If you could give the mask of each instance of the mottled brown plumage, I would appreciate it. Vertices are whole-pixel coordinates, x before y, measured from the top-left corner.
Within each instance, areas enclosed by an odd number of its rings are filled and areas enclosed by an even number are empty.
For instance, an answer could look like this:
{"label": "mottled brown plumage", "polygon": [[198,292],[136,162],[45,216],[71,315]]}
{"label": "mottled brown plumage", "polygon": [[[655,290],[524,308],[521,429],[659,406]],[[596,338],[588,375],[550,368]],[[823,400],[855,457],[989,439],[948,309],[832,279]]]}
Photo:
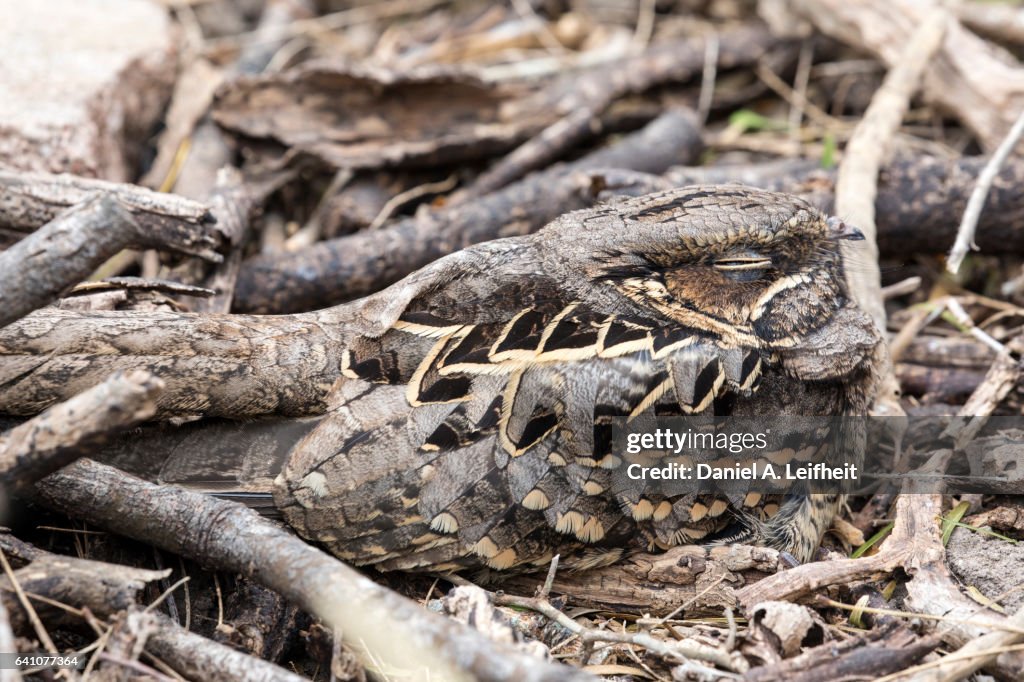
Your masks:
{"label": "mottled brown plumage", "polygon": [[874,388],[880,339],[871,321],[847,298],[838,242],[860,234],[795,197],[738,187],[688,187],[565,215],[534,235],[477,245],[440,260],[382,292],[349,305],[341,314],[348,343],[328,416],[295,447],[275,485],[275,502],[293,528],[348,561],[390,569],[526,568],[545,565],[556,552],[582,566],[613,560],[628,549],[650,549],[715,537],[767,543],[807,560],[836,512],[839,496],[777,497],[750,495],[737,509],[717,498],[662,499],[612,494],[608,481],[621,460],[611,449],[605,424],[610,416],[650,413],[764,415],[865,413]]}

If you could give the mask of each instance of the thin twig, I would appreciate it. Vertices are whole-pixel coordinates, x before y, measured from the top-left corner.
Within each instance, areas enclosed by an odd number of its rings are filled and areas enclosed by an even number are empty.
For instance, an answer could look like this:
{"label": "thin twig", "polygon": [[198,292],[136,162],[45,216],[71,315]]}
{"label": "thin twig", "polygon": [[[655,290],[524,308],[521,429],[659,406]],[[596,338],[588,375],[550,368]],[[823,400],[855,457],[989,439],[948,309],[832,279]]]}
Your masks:
{"label": "thin twig", "polygon": [[711,32],[705,42],[705,55],[698,101],[697,117],[701,127],[705,124],[713,104],[715,87],[717,76],[717,69],[720,47],[720,43],[717,32]]}
{"label": "thin twig", "polygon": [[813,42],[809,39],[804,39],[799,54],[793,88],[794,100],[791,104],[789,115],[789,125],[791,138],[796,139],[800,127],[802,123],[808,99],[806,95],[809,82],[814,53]]}
{"label": "thin twig", "polygon": [[443,180],[431,183],[426,183],[406,190],[394,196],[387,201],[367,229],[375,230],[383,226],[395,211],[404,204],[430,194],[447,192],[454,188],[458,181],[457,175],[452,175]]}
{"label": "thin twig", "polygon": [[656,0],[641,0],[638,3],[638,17],[633,36],[631,42],[634,50],[639,52],[646,48],[650,41],[653,31],[655,23],[656,5]]}
{"label": "thin twig", "polygon": [[516,12],[525,20],[532,22],[537,26],[538,30],[537,36],[540,41],[548,51],[556,54],[565,52],[565,48],[552,31],[547,22],[539,16],[530,3],[525,0],[511,0],[511,3]]}
{"label": "thin twig", "polygon": [[948,297],[945,303],[945,308],[953,317],[956,322],[968,333],[973,337],[997,353],[1002,353],[1006,351],[1006,346],[995,339],[976,325],[972,319],[966,312],[957,299],[953,297]]}
{"label": "thin twig", "polygon": [[882,287],[881,291],[883,300],[886,300],[903,296],[916,292],[921,286],[922,282],[922,278],[918,276],[912,276],[893,284]]}
{"label": "thin twig", "polygon": [[975,240],[977,224],[994,180],[1024,133],[1024,111],[1023,110],[1015,123],[979,175],[974,189],[970,197],[953,246],[947,259],[947,271],[956,274],[969,250],[978,250]]}
{"label": "thin twig", "polygon": [[317,205],[307,223],[286,241],[284,247],[288,251],[294,251],[308,246],[320,240],[322,233],[324,219],[330,200],[350,182],[354,176],[354,172],[350,168],[344,167],[338,170],[323,193]]}
{"label": "thin twig", "polygon": [[557,572],[560,556],[558,553],[552,558],[545,581],[541,589],[536,596],[539,598],[546,599],[550,593]]}

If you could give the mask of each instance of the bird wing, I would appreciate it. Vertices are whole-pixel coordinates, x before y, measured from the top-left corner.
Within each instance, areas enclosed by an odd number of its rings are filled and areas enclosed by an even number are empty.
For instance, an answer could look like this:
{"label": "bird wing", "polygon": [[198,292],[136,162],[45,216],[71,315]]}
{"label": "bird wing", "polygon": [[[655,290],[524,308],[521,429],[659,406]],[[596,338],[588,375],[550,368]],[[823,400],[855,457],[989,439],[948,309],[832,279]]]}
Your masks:
{"label": "bird wing", "polygon": [[[623,460],[611,450],[611,416],[638,416],[668,404],[683,414],[704,412],[724,392],[747,394],[755,390],[765,361],[759,349],[730,347],[706,332],[643,316],[606,313],[560,295],[552,282],[536,275],[511,296],[499,286],[488,299],[477,298],[463,307],[439,300],[473,288],[473,283],[448,280],[441,290],[419,282],[412,297],[396,292],[374,306],[392,311],[389,326],[353,337],[343,357],[342,376],[329,417],[293,451],[278,489],[278,505],[292,525],[341,556],[360,563],[375,562],[385,567],[442,566],[471,551],[491,567],[504,568],[527,560],[546,561],[542,540],[531,550],[531,539],[551,532],[587,543],[599,542],[613,531],[635,535],[638,520],[665,527],[657,536],[674,533],[684,520],[716,526],[725,507],[712,500],[698,506],[698,518],[689,518],[695,499],[677,509],[671,501],[610,492],[610,476]],[[393,303],[405,295],[401,310]]]}

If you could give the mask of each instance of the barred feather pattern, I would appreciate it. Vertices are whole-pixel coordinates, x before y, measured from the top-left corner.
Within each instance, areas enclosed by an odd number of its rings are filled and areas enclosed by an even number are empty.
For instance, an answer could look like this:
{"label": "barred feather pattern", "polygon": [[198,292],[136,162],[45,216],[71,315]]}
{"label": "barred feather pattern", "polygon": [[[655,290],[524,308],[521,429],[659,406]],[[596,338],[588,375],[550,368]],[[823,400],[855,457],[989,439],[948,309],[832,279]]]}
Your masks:
{"label": "barred feather pattern", "polygon": [[754,541],[809,558],[842,501],[836,496],[772,496],[750,493],[737,500],[696,494],[674,498],[613,493],[610,478],[624,462],[611,446],[609,418],[647,414],[834,415],[864,412],[873,390],[881,344],[871,321],[846,298],[841,263],[829,220],[796,198],[748,189],[697,187],[671,191],[565,216],[535,235],[479,245],[445,258],[388,289],[339,312],[350,334],[328,416],[295,447],[275,485],[275,502],[291,525],[345,560],[386,570],[532,569],[545,566],[556,552],[578,569],[616,560],[626,551],[658,549],[689,542]]}

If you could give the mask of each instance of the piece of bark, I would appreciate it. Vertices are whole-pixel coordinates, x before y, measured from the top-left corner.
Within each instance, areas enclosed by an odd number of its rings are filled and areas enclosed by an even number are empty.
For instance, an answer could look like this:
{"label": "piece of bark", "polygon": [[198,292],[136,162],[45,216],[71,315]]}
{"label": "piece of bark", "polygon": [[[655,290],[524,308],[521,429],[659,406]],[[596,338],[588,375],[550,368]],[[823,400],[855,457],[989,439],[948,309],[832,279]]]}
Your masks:
{"label": "piece of bark", "polygon": [[245,183],[237,170],[227,166],[218,173],[215,187],[207,196],[214,214],[218,217],[218,224],[227,243],[227,255],[223,262],[211,266],[198,262],[187,263],[172,274],[173,278],[216,291],[215,295],[195,302],[191,307],[194,312],[205,313],[230,313],[238,271],[241,263],[243,248],[248,236],[252,214],[265,197],[278,183],[273,183],[264,191],[260,192]]}
{"label": "piece of bark", "polygon": [[217,260],[221,256],[211,249],[210,235],[200,226],[179,223],[175,230],[154,232],[143,229],[117,199],[101,195],[67,211],[7,250],[0,253],[0,314],[0,328],[55,300],[59,295],[85,278],[107,259],[127,246],[144,245],[198,255]]}
{"label": "piece of bark", "polygon": [[79,205],[100,194],[110,195],[121,203],[145,233],[172,235],[193,232],[197,235],[205,234],[195,247],[207,250],[217,248],[223,239],[214,228],[215,219],[208,206],[176,195],[158,193],[135,185],[97,180],[66,174],[22,172],[0,167],[0,225],[17,233],[27,234],[55,218],[67,209]]}
{"label": "piece of bark", "polygon": [[[1024,106],[1024,70],[1012,55],[975,35],[956,22],[950,22],[940,49],[926,70],[923,85],[925,98],[954,115],[977,136],[986,150],[993,151],[1005,136]],[[943,10],[940,3],[915,0],[871,0],[853,3],[836,0],[790,0],[790,4],[802,16],[808,19],[823,33],[849,45],[869,51],[891,67],[898,64],[902,51],[914,30],[929,14]]]}
{"label": "piece of bark", "polygon": [[157,154],[150,167],[140,181],[142,185],[156,189],[167,185],[167,189],[177,189],[173,182],[168,182],[182,154],[201,153],[201,148],[195,147],[194,141],[189,139],[193,132],[208,110],[216,90],[223,81],[223,70],[202,57],[190,61],[182,70],[177,80],[165,118],[165,126],[156,141]]}
{"label": "piece of bark", "polygon": [[315,315],[270,317],[152,312],[105,312],[85,313],[46,309],[0,330],[0,414],[31,415],[95,385],[117,370],[144,369],[165,381],[165,390],[157,399],[157,417],[186,420],[198,416],[224,416],[236,419],[268,414],[295,416],[324,413],[328,388],[339,377],[342,343],[335,333],[334,324]]}
{"label": "piece of bark", "polygon": [[476,632],[424,610],[422,606],[385,589],[245,507],[170,486],[156,486],[90,460],[81,460],[37,483],[38,497],[43,503],[88,522],[190,558],[216,570],[238,572],[277,591],[329,625],[369,662],[389,670],[428,674],[439,679],[520,680],[529,681],[573,679],[590,680],[589,676],[564,666],[533,659],[509,647],[490,642]]}
{"label": "piece of bark", "polygon": [[77,458],[101,446],[116,434],[152,417],[156,410],[156,398],[162,390],[163,382],[146,372],[136,370],[123,374],[116,374],[97,386],[49,409],[31,420],[0,435],[0,485],[21,488],[56,470]]}
{"label": "piece of bark", "polygon": [[0,74],[0,156],[7,164],[25,170],[75,173],[123,182],[135,176],[135,164],[160,115],[176,78],[177,56],[175,28],[164,6],[144,0],[50,0],[44,3],[26,3],[15,0],[1,0],[0,5]]}
{"label": "piece of bark", "polygon": [[278,313],[314,309],[373,292],[448,253],[485,240],[530,233],[566,211],[588,207],[597,200],[593,185],[573,172],[596,168],[625,168],[657,173],[676,163],[694,159],[701,149],[700,132],[691,114],[671,109],[639,132],[630,135],[608,148],[591,153],[578,161],[537,173],[480,200],[437,210],[400,221],[390,227],[323,242],[291,254],[255,257],[243,263],[237,286],[236,309],[241,312]]}
{"label": "piece of bark", "polygon": [[404,181],[397,187],[392,187],[388,177],[381,173],[368,175],[361,175],[354,178],[339,192],[325,201],[321,218],[321,234],[329,239],[351,234],[368,227],[376,218],[392,198],[412,185]]}
{"label": "piece of bark", "polygon": [[998,531],[1024,532],[1024,509],[1016,506],[1001,506],[986,510],[963,519],[964,523],[974,526],[988,526]]}
{"label": "piece of bark", "polygon": [[522,95],[518,89],[486,85],[466,70],[434,64],[401,71],[360,63],[345,63],[318,59],[287,71],[263,76],[242,76],[220,87],[213,106],[213,119],[223,128],[253,138],[270,138],[290,148],[290,156],[311,155],[334,167],[369,168],[402,164],[431,165],[469,160],[507,149],[544,123],[544,113],[510,112],[510,105]]}
{"label": "piece of bark", "polygon": [[224,623],[212,635],[215,641],[229,646],[236,650],[245,651],[258,658],[274,662],[280,659],[294,632],[298,629],[296,623],[297,609],[277,593],[261,585],[248,581],[243,581],[228,599],[225,605]]}
{"label": "piece of bark", "polygon": [[962,368],[986,370],[991,364],[995,357],[993,349],[969,337],[948,337],[917,335],[907,346],[900,358],[903,362],[946,368]]}
{"label": "piece of bark", "polygon": [[125,276],[126,277],[112,277],[97,281],[83,282],[72,289],[67,296],[85,295],[109,291],[154,292],[180,296],[185,296],[205,298],[216,294],[213,290],[193,286],[174,281]]}

